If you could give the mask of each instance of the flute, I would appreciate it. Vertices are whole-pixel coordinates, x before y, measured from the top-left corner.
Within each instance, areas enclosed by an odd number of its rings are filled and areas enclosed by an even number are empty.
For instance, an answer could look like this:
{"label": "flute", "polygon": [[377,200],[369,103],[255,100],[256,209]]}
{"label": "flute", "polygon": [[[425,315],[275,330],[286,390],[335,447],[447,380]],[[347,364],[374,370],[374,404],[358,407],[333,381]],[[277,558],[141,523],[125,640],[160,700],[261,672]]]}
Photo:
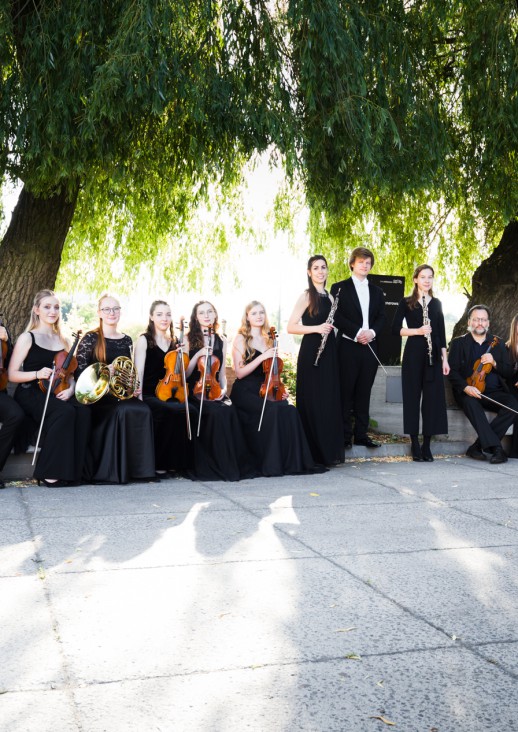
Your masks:
{"label": "flute", "polygon": [[[433,366],[433,347],[431,335],[430,333],[424,335],[427,341],[428,359],[429,366]],[[428,307],[424,294],[422,299],[423,315],[423,325],[430,325],[430,322],[428,312]]]}
{"label": "flute", "polygon": [[[340,291],[340,287],[333,302],[328,317],[325,322],[329,324],[333,324],[334,315],[337,309]],[[325,347],[329,333],[324,333],[322,336],[320,345],[319,346],[314,364],[314,366],[317,366],[322,353]]]}

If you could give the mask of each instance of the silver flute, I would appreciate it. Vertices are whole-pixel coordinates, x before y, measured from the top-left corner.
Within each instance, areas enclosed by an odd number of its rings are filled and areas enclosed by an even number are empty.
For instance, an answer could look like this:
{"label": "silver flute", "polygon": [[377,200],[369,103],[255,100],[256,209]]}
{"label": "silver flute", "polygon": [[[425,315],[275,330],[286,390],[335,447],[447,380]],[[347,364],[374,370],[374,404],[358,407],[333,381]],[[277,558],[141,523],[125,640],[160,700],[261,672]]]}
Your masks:
{"label": "silver flute", "polygon": [[[328,317],[325,322],[329,324],[333,324],[334,315],[338,306],[338,302],[341,287],[339,289],[330,310]],[[314,364],[314,366],[317,366],[322,353],[325,347],[329,333],[322,334],[321,342],[319,346]]]}
{"label": "silver flute", "polygon": [[[433,366],[433,347],[431,333],[429,333],[424,335],[427,341],[428,359],[429,366]],[[428,306],[426,302],[426,298],[424,295],[422,299],[423,315],[423,325],[430,325],[430,321],[428,311]]]}

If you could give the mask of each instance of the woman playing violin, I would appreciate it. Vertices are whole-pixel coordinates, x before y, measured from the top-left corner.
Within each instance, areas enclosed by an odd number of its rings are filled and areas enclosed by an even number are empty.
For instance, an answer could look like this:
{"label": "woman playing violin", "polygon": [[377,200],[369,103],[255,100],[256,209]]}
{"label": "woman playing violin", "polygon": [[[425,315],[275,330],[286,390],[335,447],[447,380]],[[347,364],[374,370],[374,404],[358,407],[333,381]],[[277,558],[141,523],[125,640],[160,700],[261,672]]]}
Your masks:
{"label": "woman playing violin", "polygon": [[[318,463],[330,466],[344,461],[343,423],[341,410],[336,341],[332,324],[327,322],[334,298],[326,290],[328,271],[327,261],[321,254],[310,257],[307,266],[307,275],[308,287],[299,298],[288,322],[288,333],[303,335],[298,357],[297,372],[296,403],[314,460]],[[317,366],[313,365],[325,334],[327,339]]]}
{"label": "woman playing violin", "polygon": [[[235,408],[226,396],[226,362],[227,340],[218,334],[218,317],[214,305],[204,300],[195,305],[191,314],[187,342],[190,359],[187,372],[191,403],[197,411],[193,425],[194,459],[195,466],[191,477],[203,480],[223,480],[234,481],[258,475],[245,443]],[[198,420],[200,425],[199,436],[197,436]],[[209,380],[210,389],[206,387]]]}
{"label": "woman playing violin", "polygon": [[[232,355],[234,368],[237,378],[233,386],[231,396],[238,413],[250,451],[254,454],[258,470],[265,476],[314,472],[315,466],[297,409],[288,402],[288,395],[281,381],[282,395],[280,399],[271,399],[271,388],[265,403],[260,393],[262,384],[273,381],[269,373],[280,369],[281,360],[274,347],[264,306],[259,301],[253,301],[246,306],[238,332],[233,342]],[[275,357],[278,363],[271,363]]]}
{"label": "woman playing violin", "polygon": [[[70,346],[61,331],[61,320],[60,302],[51,290],[42,290],[36,294],[27,330],[21,334],[16,343],[9,365],[9,380],[18,384],[15,394],[15,399],[25,413],[39,424],[43,416],[46,394],[40,387],[40,383],[51,378],[55,358]],[[86,466],[87,447],[90,431],[91,415],[79,408],[73,397],[75,388],[74,379],[70,377],[69,386],[55,394],[50,395],[43,425],[44,438],[33,475],[47,486],[60,486],[80,482],[88,473]]]}
{"label": "woman playing violin", "polygon": [[[137,386],[130,398],[119,399],[111,394],[107,394],[94,403],[82,406],[82,410],[92,412],[93,431],[91,444],[93,459],[92,480],[101,483],[126,483],[132,480],[155,480],[155,466],[153,440],[153,422],[150,408],[137,398],[139,391]],[[123,356],[132,359],[132,339],[119,330],[121,307],[117,299],[105,293],[98,302],[99,326],[86,333],[78,347],[77,355],[78,367],[75,378],[80,376],[88,366],[97,363],[111,365],[117,357]],[[110,375],[114,375],[113,366],[110,366]]]}
{"label": "woman playing violin", "polygon": [[[0,472],[1,472],[10,453],[18,431],[24,419],[24,413],[20,406],[7,394],[7,370],[10,356],[12,352],[12,347],[7,330],[3,325],[0,325],[1,370],[0,371],[0,421],[1,425],[0,434]],[[0,489],[5,487],[4,482],[0,476]]]}
{"label": "woman playing violin", "polygon": [[[393,335],[407,336],[402,362],[403,420],[404,432],[410,435],[413,460],[419,462],[433,462],[430,444],[432,434],[448,434],[448,426],[443,376],[450,374],[446,348],[445,326],[441,303],[432,293],[434,271],[431,266],[424,264],[417,267],[413,274],[414,287],[411,295],[401,300],[393,320],[392,329]],[[422,427],[423,441],[421,446],[418,439],[420,410],[422,414]]]}
{"label": "woman playing violin", "polygon": [[[190,423],[194,421],[197,412],[189,405],[183,382],[185,363],[189,359],[179,345],[173,330],[171,308],[165,301],[155,300],[150,307],[147,329],[137,340],[135,351],[135,360],[142,389],[141,399],[150,407],[153,416],[156,471],[160,476],[168,471],[181,471],[192,468],[193,460],[192,440],[189,440],[186,418],[186,408],[190,410],[189,415]],[[163,385],[164,393],[156,388],[159,383]],[[167,359],[167,377],[164,360]]]}

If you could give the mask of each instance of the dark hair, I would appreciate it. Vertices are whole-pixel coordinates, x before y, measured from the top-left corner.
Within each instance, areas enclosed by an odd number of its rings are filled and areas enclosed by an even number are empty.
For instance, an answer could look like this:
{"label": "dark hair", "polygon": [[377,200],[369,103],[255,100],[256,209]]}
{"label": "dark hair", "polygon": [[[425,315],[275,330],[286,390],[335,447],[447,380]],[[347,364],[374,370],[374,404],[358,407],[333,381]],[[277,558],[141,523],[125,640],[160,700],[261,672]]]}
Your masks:
{"label": "dark hair", "polygon": [[[411,294],[407,299],[408,308],[412,310],[416,308],[419,300],[418,289],[418,285],[414,282],[414,288]],[[418,266],[414,271],[412,277],[413,281],[417,278],[420,272],[427,269],[431,271],[433,276],[435,276],[434,268],[427,264],[423,264]],[[429,292],[430,297],[433,297],[433,292],[431,288]]]}
{"label": "dark hair", "polygon": [[357,247],[351,251],[348,262],[351,270],[354,263],[357,258],[371,258],[371,267],[373,267],[375,262],[374,255],[370,250],[364,247]]}
{"label": "dark hair", "polygon": [[[142,333],[146,339],[149,348],[152,348],[156,346],[156,332],[155,325],[151,319],[155,309],[159,305],[163,305],[167,307],[170,307],[166,301],[160,300],[154,300],[150,306],[148,323],[144,333]],[[171,322],[169,329],[172,343],[175,346],[177,340],[174,334],[173,323]]]}
{"label": "dark hair", "polygon": [[204,299],[197,302],[194,306],[190,316],[188,337],[189,341],[189,349],[197,351],[205,346],[204,335],[197,318],[197,308],[201,305],[205,303],[209,304],[213,309],[216,315],[215,321],[213,326],[216,334],[219,328],[218,319],[218,315],[216,309],[210,301]]}
{"label": "dark hair", "polygon": [[481,309],[486,311],[489,320],[491,316],[490,314],[490,310],[488,306],[484,304],[478,304],[471,307],[468,312],[468,319],[470,318],[472,314],[475,310],[479,310]]}
{"label": "dark hair", "polygon": [[[314,255],[309,258],[307,265],[307,271],[308,287],[307,291],[309,300],[308,310],[310,315],[313,316],[317,314],[319,309],[319,294],[314,285],[310,276],[309,272],[313,263],[316,261],[320,260],[324,261],[327,268],[328,264],[326,258],[322,255]],[[323,284],[325,285],[328,280]]]}

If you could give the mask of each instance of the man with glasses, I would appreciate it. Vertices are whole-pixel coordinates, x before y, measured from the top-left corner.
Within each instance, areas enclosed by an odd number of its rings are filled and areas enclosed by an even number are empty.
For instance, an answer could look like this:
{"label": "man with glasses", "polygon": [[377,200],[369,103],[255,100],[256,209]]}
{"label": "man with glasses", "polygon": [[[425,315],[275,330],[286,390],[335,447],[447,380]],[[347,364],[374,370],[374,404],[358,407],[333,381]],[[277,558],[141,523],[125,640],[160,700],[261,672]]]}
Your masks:
{"label": "man with glasses", "polygon": [[[456,401],[463,410],[477,433],[478,438],[468,449],[466,455],[477,460],[487,460],[493,464],[507,462],[507,457],[500,442],[507,430],[518,416],[512,410],[518,411],[518,402],[509,392],[505,379],[513,375],[513,368],[507,356],[504,342],[489,333],[490,311],[486,305],[480,304],[472,307],[468,313],[468,333],[451,341],[449,355],[450,379]],[[483,391],[475,386],[468,385],[467,380],[473,373],[475,363],[479,358],[482,364],[488,364],[492,367],[485,377],[485,387]],[[496,416],[491,423],[487,419],[486,410],[496,412]]]}

